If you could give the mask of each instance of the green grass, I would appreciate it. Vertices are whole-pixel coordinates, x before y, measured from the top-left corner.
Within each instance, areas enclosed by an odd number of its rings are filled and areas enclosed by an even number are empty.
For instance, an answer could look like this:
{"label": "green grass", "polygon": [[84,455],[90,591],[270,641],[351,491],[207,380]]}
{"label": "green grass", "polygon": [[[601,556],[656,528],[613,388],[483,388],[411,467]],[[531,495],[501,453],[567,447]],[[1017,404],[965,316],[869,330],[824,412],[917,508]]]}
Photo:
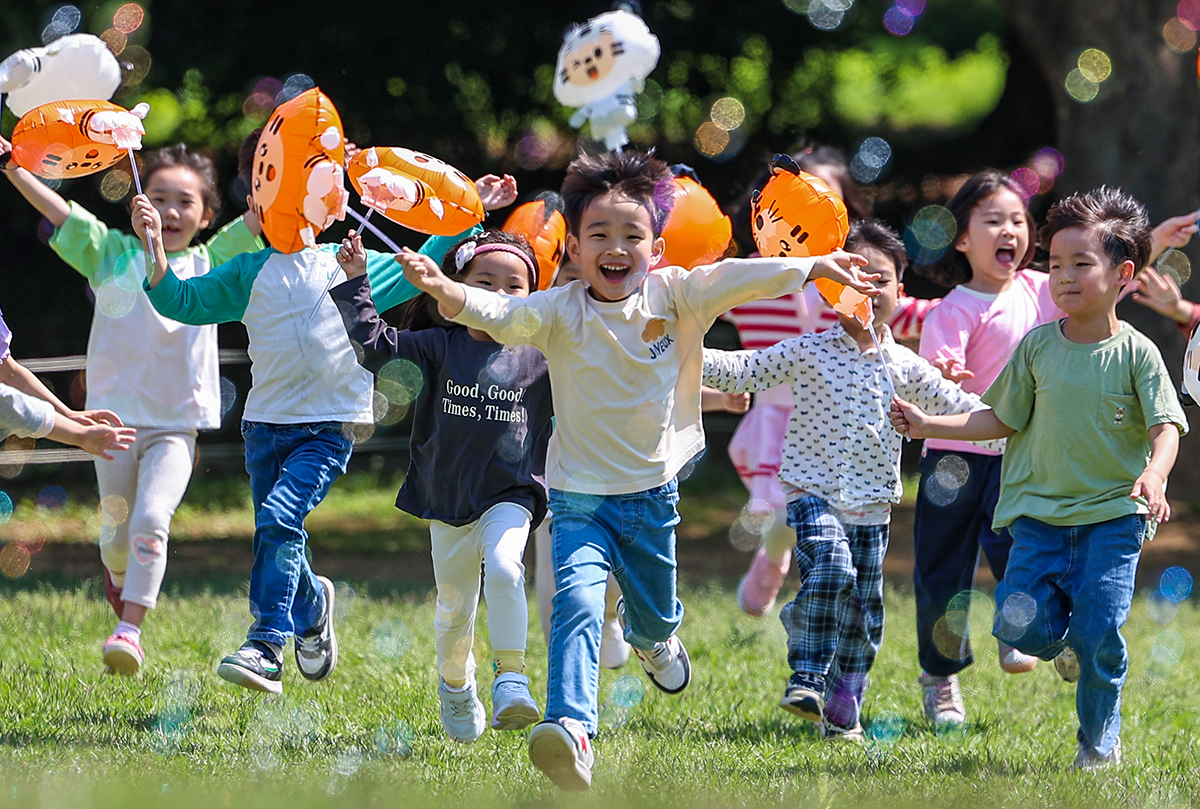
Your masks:
{"label": "green grass", "polygon": [[[775,707],[787,674],[783,630],[776,619],[754,620],[737,613],[731,592],[716,588],[684,589],[688,612],[681,634],[691,652],[694,680],[686,693],[671,699],[647,687],[640,703],[596,738],[595,789],[584,797],[561,796],[528,762],[523,732],[488,732],[473,746],[456,745],[441,733],[437,712],[432,630],[433,608],[427,588],[342,592],[339,626],[341,664],[330,680],[315,685],[301,680],[289,658],[283,698],[268,698],[228,686],[213,673],[217,660],[238,645],[249,618],[244,597],[169,594],[147,624],[148,665],[137,679],[103,677],[98,648],[113,619],[93,580],[73,588],[1,584],[0,588],[0,807],[314,806],[325,805],[395,806],[490,805],[843,807],[848,806],[1182,806],[1200,803],[1194,728],[1200,723],[1200,693],[1192,685],[1200,660],[1200,612],[1188,602],[1167,627],[1150,622],[1143,593],[1126,628],[1131,663],[1123,713],[1126,765],[1118,771],[1079,775],[1068,770],[1075,751],[1074,688],[1060,682],[1049,664],[1019,678],[1000,673],[984,615],[973,616],[981,660],[962,677],[971,723],[964,734],[938,737],[923,721],[917,690],[911,595],[888,590],[887,636],[872,678],[864,722],[879,739],[863,747],[821,742],[809,726]],[[1183,658],[1150,680],[1151,649],[1162,631],[1179,632]],[[546,684],[545,649],[535,614],[531,619],[529,669],[540,702]],[[643,679],[635,664],[620,672],[603,672],[601,699],[609,700],[619,677]],[[412,642],[399,654],[389,654],[381,629]],[[480,673],[484,694],[492,677]],[[475,654],[487,659],[481,640]]]}

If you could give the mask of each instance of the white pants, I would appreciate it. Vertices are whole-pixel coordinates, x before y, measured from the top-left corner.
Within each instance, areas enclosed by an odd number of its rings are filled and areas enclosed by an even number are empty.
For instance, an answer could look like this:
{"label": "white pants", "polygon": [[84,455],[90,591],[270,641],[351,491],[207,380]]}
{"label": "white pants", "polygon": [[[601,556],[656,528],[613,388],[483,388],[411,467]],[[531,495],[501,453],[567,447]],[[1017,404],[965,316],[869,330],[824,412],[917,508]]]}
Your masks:
{"label": "white pants", "polygon": [[[552,551],[552,516],[549,512],[535,533],[536,553],[535,585],[538,601],[540,622],[548,646],[550,633],[553,596],[556,590]],[[622,595],[619,585],[614,576],[610,573],[607,580],[605,622],[615,620],[617,603]]]}
{"label": "white pants", "polygon": [[100,541],[101,559],[106,568],[115,576],[125,575],[122,600],[151,608],[155,607],[166,569],[166,550],[171,520],[188,486],[195,462],[196,430],[138,427],[137,439],[127,451],[113,453],[113,460],[95,460],[103,522]]}
{"label": "white pants", "polygon": [[473,653],[475,619],[479,600],[481,563],[484,571],[483,591],[488,605],[488,629],[491,648],[498,650],[525,651],[528,628],[528,609],[524,586],[523,554],[528,539],[531,515],[524,507],[511,503],[500,503],[491,507],[474,523],[458,527],[435,521],[430,522],[433,563],[438,596],[434,623],[439,674],[447,682],[473,679],[476,665]]}

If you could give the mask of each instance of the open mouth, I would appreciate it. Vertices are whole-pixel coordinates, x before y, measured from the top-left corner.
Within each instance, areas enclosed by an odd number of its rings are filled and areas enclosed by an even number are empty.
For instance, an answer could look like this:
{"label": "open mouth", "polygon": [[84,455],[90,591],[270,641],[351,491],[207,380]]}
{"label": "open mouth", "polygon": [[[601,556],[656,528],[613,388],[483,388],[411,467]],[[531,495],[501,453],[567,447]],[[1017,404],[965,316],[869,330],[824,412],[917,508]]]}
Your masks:
{"label": "open mouth", "polygon": [[598,77],[599,73],[598,69],[595,66],[587,68],[587,72],[588,78],[594,80]]}
{"label": "open mouth", "polygon": [[607,282],[615,284],[623,282],[629,276],[630,268],[621,266],[601,264],[599,267],[602,275]]}
{"label": "open mouth", "polygon": [[1004,267],[1011,267],[1015,262],[1016,257],[1015,253],[1015,249],[1008,247],[1001,247],[996,252],[996,258],[998,263]]}

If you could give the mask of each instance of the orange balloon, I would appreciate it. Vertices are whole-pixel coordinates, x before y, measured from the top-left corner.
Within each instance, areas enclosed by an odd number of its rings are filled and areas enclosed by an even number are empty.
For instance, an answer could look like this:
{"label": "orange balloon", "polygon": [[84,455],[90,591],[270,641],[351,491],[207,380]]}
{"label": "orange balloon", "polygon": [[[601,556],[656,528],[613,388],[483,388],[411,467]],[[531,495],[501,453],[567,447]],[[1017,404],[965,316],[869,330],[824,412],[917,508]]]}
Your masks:
{"label": "orange balloon", "polygon": [[277,251],[290,254],[315,245],[315,237],[334,222],[344,218],[348,193],[344,186],[344,137],[340,117],[331,100],[318,88],[311,88],[275,109],[265,126],[255,149],[251,185],[252,204],[267,240]]}
{"label": "orange balloon", "polygon": [[473,181],[457,169],[431,156],[401,147],[373,147],[361,151],[352,158],[348,167],[351,182],[365,204],[396,223],[423,233],[448,236],[457,234],[483,221],[485,214],[481,199]]}
{"label": "orange balloon", "polygon": [[13,148],[12,158],[19,166],[45,179],[68,179],[82,177],[102,171],[127,158],[127,151],[116,146],[110,139],[98,141],[87,123],[100,112],[129,113],[125,108],[102,100],[69,100],[49,103],[31,109],[16,123],[11,140]]}
{"label": "orange balloon", "polygon": [[507,232],[523,236],[530,244],[537,258],[539,270],[538,289],[543,290],[548,288],[563,256],[566,232],[566,222],[561,212],[563,205],[561,197],[551,193],[542,198],[518,206],[507,219],[502,229]]}
{"label": "orange balloon", "polygon": [[[775,155],[770,164],[771,176],[763,189],[752,196],[752,228],[756,244],[763,256],[808,256],[825,255],[843,247],[849,232],[848,215],[843,201],[820,179],[799,169],[798,165],[787,155]],[[813,279],[819,292],[835,311],[858,320],[866,327],[872,320],[872,306],[866,296],[848,287],[827,279]]]}
{"label": "orange balloon", "polygon": [[712,263],[726,255],[732,239],[731,223],[711,194],[694,178],[684,175],[675,177],[674,204],[662,235],[665,242],[664,265],[681,266],[688,269]]}

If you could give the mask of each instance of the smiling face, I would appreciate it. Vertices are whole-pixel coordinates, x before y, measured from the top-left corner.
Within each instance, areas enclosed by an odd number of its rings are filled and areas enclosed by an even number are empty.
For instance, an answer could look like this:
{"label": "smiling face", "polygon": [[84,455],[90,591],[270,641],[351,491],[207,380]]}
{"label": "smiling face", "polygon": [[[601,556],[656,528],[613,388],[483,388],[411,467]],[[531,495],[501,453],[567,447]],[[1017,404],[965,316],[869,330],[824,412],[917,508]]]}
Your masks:
{"label": "smiling face", "polygon": [[209,224],[213,214],[205,208],[203,180],[187,166],[171,166],[158,169],[147,179],[145,190],[147,196],[162,218],[162,236],[164,249],[168,254],[186,250],[198,232]]}
{"label": "smiling face", "polygon": [[610,30],[602,30],[597,37],[593,28],[586,26],[581,29],[577,40],[571,42],[560,58],[560,78],[565,83],[577,86],[588,86],[604,80],[613,70],[619,50]]}
{"label": "smiling face", "polygon": [[1079,224],[1056,232],[1051,239],[1049,261],[1051,295],[1055,304],[1070,316],[1094,316],[1112,312],[1121,290],[1133,277],[1134,266],[1131,260],[1115,266],[1105,250],[1098,231]]}
{"label": "smiling face", "polygon": [[608,302],[623,300],[633,293],[650,267],[657,263],[664,250],[664,240],[654,235],[650,211],[646,205],[610,192],[592,200],[580,215],[579,237],[572,233],[567,238],[568,253],[580,266],[591,295],[598,300]]}
{"label": "smiling face", "polygon": [[980,201],[972,211],[966,231],[959,238],[954,248],[965,255],[972,271],[972,278],[964,286],[977,291],[992,294],[1007,290],[1027,251],[1031,240],[1031,226],[1027,216],[1024,202],[1017,194],[1005,188]]}
{"label": "smiling face", "polygon": [[528,267],[519,257],[508,252],[497,250],[476,256],[471,262],[467,272],[461,281],[465,285],[488,290],[499,294],[522,298],[527,297],[530,293],[530,275]]}

